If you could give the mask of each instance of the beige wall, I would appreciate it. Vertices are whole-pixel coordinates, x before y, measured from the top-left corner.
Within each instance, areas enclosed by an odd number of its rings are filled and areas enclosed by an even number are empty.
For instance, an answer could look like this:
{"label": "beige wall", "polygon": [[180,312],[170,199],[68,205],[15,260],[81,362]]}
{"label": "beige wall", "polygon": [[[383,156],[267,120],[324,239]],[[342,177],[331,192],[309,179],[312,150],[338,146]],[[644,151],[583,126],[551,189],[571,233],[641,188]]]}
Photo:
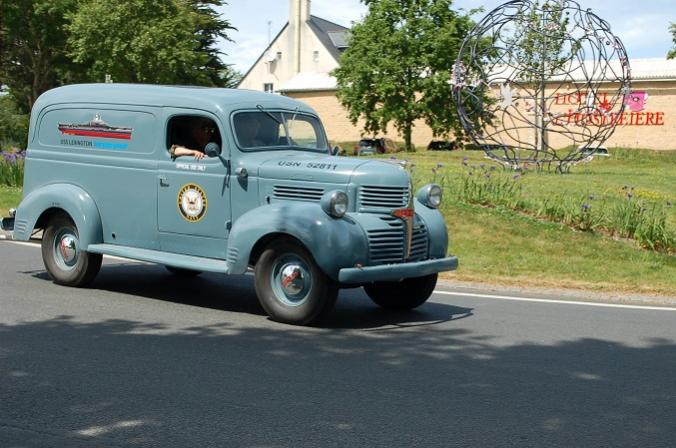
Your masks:
{"label": "beige wall", "polygon": [[[325,127],[329,140],[334,141],[355,141],[363,137],[361,131],[363,125],[363,121],[359,121],[357,126],[353,126],[347,117],[347,112],[338,101],[335,91],[316,91],[312,92],[288,92],[286,95],[293,98],[301,100],[317,111]],[[432,138],[432,130],[421,121],[415,121],[412,137],[414,145],[425,148]],[[381,133],[376,136],[381,137],[388,137],[397,141],[403,141],[403,137],[397,132],[394,126],[390,126],[387,133]],[[372,135],[364,135],[369,138]]]}
{"label": "beige wall", "polygon": [[[646,107],[643,112],[633,114],[626,108],[624,124],[617,126],[613,136],[603,145],[610,147],[645,148],[660,150],[676,150],[676,81],[660,82],[641,82],[635,81],[632,86],[632,90],[645,90],[649,96]],[[361,122],[354,126],[348,120],[346,111],[340,104],[334,91],[317,91],[315,92],[289,92],[287,95],[305,102],[317,111],[325,126],[329,139],[333,141],[347,141],[361,139]],[[421,121],[415,123],[413,134],[413,143],[419,147],[426,147],[432,138],[432,131]],[[570,143],[554,134],[549,143],[555,147],[561,147]],[[384,135],[398,141],[404,140],[392,126]],[[562,105],[562,111],[568,106]]]}

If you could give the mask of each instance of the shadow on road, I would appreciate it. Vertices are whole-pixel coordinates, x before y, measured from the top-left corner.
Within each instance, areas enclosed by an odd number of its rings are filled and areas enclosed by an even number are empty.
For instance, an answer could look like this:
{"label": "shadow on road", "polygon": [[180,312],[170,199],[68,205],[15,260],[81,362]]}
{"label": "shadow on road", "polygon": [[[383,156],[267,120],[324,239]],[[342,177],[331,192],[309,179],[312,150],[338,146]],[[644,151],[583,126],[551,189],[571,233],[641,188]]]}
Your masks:
{"label": "shadow on road", "polygon": [[[394,328],[379,332],[275,326],[266,329],[229,323],[181,328],[129,320],[80,321],[68,315],[48,320],[0,325],[0,440],[15,427],[35,427],[34,440],[50,436],[98,447],[113,446],[171,447],[200,446],[384,446],[511,446],[520,447],[633,446],[672,446],[676,436],[675,344],[656,339],[639,348],[596,339],[570,340],[551,345],[533,343],[504,346],[490,337],[452,326]],[[27,443],[2,446],[34,446]]]}
{"label": "shadow on road", "polygon": [[[266,315],[256,297],[253,275],[228,276],[220,274],[204,273],[196,277],[183,277],[171,274],[163,266],[139,264],[109,264],[104,266],[90,288],[140,297],[230,312],[258,315]],[[385,311],[371,302],[361,288],[352,289],[342,290],[335,310],[320,326],[327,328],[378,329],[384,326],[398,326],[402,327],[430,325],[472,316],[472,309],[431,302],[415,310],[404,312]],[[24,272],[42,280],[51,281],[47,273],[41,269],[40,271]]]}

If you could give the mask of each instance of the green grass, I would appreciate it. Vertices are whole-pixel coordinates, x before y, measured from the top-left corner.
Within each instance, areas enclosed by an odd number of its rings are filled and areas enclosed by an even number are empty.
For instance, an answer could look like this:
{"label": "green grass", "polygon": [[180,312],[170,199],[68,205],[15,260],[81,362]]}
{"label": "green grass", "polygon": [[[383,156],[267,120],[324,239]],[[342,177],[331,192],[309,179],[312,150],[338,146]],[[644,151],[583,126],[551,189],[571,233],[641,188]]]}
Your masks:
{"label": "green grass", "polygon": [[21,189],[12,187],[0,186],[0,216],[7,216],[8,210],[11,208],[16,208],[21,200]]}
{"label": "green grass", "polygon": [[676,291],[676,256],[641,249],[630,242],[614,240],[597,234],[573,231],[564,225],[540,221],[509,210],[488,208],[462,204],[449,204],[442,210],[447,218],[451,252],[460,258],[460,269],[447,277],[467,281],[501,283],[524,286],[569,287],[608,291],[672,294]]}

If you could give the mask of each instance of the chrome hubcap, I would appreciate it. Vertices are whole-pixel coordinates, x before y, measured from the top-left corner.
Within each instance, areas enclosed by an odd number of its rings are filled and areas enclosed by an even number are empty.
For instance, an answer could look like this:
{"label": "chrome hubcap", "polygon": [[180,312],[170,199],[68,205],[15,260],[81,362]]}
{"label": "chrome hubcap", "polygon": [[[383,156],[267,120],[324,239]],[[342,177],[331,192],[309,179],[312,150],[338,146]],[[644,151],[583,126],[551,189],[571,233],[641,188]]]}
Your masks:
{"label": "chrome hubcap", "polygon": [[302,269],[299,265],[289,264],[284,267],[281,272],[281,282],[284,292],[288,295],[297,295],[302,291],[304,284],[304,277]]}
{"label": "chrome hubcap", "polygon": [[64,235],[61,239],[59,243],[59,251],[62,258],[64,262],[68,264],[73,262],[76,257],[77,250],[76,246],[76,242],[75,238],[71,235]]}
{"label": "chrome hubcap", "polygon": [[77,236],[69,229],[62,229],[56,233],[54,241],[54,248],[53,253],[54,259],[59,268],[63,270],[70,270],[74,268],[77,263],[79,256],[79,242]]}
{"label": "chrome hubcap", "polygon": [[302,305],[308,298],[312,282],[312,276],[308,267],[302,259],[294,254],[286,254],[277,259],[273,266],[271,282],[273,290],[277,299],[285,305],[294,307]]}

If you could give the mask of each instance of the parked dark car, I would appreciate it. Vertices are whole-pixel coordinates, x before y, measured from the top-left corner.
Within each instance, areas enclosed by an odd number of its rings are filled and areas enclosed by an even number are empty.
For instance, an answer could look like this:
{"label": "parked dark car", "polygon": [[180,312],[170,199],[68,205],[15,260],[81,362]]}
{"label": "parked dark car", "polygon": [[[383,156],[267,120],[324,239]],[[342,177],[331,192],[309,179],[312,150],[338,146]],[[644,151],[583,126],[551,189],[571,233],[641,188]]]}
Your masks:
{"label": "parked dark car", "polygon": [[428,144],[427,150],[447,150],[449,151],[458,149],[458,146],[455,140],[454,141],[434,140]]}
{"label": "parked dark car", "polygon": [[399,152],[400,148],[389,138],[377,138],[373,139],[361,139],[354,148],[354,155],[367,155]]}

